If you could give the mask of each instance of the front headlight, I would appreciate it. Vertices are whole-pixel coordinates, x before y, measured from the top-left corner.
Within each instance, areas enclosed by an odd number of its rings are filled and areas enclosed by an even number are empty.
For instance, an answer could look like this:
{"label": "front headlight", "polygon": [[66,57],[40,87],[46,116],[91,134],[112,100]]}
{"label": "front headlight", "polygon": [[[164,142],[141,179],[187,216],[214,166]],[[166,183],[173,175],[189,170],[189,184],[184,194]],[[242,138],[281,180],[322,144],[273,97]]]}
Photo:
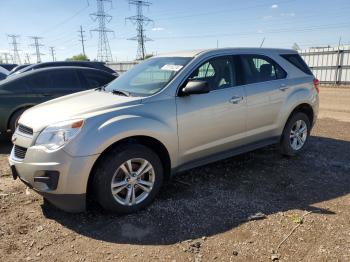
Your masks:
{"label": "front headlight", "polygon": [[45,147],[49,150],[56,150],[64,145],[72,139],[79,133],[82,128],[84,124],[84,120],[80,119],[73,120],[61,122],[51,125],[47,127],[41,132],[36,140],[35,145],[40,145]]}

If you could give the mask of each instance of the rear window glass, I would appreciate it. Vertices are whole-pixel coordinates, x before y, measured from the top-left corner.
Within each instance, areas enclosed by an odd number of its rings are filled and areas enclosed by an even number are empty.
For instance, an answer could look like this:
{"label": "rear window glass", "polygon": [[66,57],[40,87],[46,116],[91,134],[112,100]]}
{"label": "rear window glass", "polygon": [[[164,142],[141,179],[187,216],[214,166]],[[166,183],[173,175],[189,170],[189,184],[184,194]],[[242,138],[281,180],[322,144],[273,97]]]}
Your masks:
{"label": "rear window glass", "polygon": [[311,71],[305,62],[300,56],[301,55],[295,54],[288,54],[284,55],[281,55],[281,56],[292,64],[305,73],[309,75],[313,75]]}
{"label": "rear window glass", "polygon": [[271,59],[267,57],[260,55],[241,55],[241,60],[245,84],[250,84],[255,83],[275,80],[282,79],[286,78],[287,74],[278,64]]}

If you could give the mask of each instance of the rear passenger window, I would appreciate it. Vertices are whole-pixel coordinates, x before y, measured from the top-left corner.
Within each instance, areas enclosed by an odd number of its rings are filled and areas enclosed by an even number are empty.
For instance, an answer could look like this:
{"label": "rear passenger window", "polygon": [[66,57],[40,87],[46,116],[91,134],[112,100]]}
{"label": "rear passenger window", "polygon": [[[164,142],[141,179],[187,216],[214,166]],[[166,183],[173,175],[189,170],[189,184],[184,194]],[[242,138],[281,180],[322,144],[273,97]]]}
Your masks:
{"label": "rear passenger window", "polygon": [[52,88],[56,88],[61,89],[59,88],[66,89],[80,89],[80,83],[75,70],[60,70],[58,71],[50,72],[50,77],[52,81]]}
{"label": "rear passenger window", "polygon": [[295,66],[305,73],[309,75],[313,75],[311,71],[305,62],[300,56],[301,55],[295,54],[288,54],[284,55],[281,55],[282,57]]}
{"label": "rear passenger window", "polygon": [[39,72],[41,73],[37,73],[29,77],[28,78],[27,83],[29,87],[29,88],[36,89],[45,89],[50,88],[50,82],[49,78],[47,74],[43,72]]}
{"label": "rear passenger window", "polygon": [[269,81],[274,80],[281,79],[285,78],[287,74],[278,64],[271,59],[267,57],[258,55],[242,55],[241,58],[242,67],[244,76],[244,80],[245,84],[248,84]]}

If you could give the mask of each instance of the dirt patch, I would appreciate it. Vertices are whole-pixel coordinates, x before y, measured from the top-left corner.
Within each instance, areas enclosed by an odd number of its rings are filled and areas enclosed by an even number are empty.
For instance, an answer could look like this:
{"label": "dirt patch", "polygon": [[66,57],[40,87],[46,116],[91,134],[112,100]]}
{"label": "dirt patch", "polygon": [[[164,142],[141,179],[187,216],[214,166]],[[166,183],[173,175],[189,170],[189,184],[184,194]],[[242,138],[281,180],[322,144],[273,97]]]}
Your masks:
{"label": "dirt patch", "polygon": [[[276,153],[275,147],[270,147],[203,167],[178,175],[173,183],[167,185],[153,205],[140,213],[124,216],[118,216],[107,214],[98,209],[82,214],[67,214],[47,205],[43,205],[41,197],[31,191],[27,191],[22,183],[11,179],[7,165],[1,165],[0,204],[0,261],[36,260],[53,261],[81,261],[120,260],[150,261],[154,259],[183,261],[190,260],[195,261],[224,260],[235,259],[244,261],[251,260],[269,260],[273,259],[314,261],[339,259],[345,261],[350,259],[350,215],[348,211],[350,200],[350,124],[329,119],[319,120],[313,132],[308,149],[301,155],[294,158],[285,158]],[[276,250],[278,245],[296,225],[305,212],[311,212],[293,234]],[[249,218],[260,212],[265,215],[259,220]],[[7,155],[1,154],[1,163],[5,163]]]}

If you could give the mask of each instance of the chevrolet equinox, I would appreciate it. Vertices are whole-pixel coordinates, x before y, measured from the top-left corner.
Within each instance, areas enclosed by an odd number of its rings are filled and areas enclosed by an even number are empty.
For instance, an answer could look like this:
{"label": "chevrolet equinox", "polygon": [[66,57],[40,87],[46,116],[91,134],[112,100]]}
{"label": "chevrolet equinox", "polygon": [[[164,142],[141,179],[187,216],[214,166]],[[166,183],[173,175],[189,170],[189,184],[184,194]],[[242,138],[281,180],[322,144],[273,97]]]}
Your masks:
{"label": "chevrolet equinox", "polygon": [[299,153],[306,147],[311,130],[317,117],[319,100],[318,93],[318,81],[296,51],[279,49],[249,48],[228,48],[222,49],[189,51],[157,56],[146,60],[107,85],[52,100],[30,108],[20,118],[12,140],[14,145],[9,160],[14,179],[18,178],[60,209],[71,212],[85,211],[87,197],[96,200],[104,209],[119,213],[135,212],[147,206],[153,201],[164,182],[177,172],[186,170],[238,154],[276,143],[283,155],[292,156]]}

